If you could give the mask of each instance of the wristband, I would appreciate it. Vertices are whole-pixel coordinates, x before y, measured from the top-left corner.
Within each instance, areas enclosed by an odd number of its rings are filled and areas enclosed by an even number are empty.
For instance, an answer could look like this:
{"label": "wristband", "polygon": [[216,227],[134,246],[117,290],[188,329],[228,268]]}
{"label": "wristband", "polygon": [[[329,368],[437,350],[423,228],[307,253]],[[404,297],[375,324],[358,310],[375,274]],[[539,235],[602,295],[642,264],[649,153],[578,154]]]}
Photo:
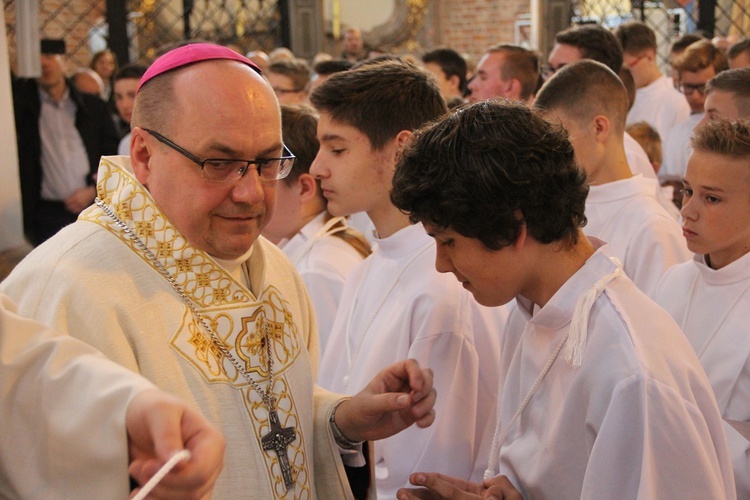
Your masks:
{"label": "wristband", "polygon": [[341,448],[349,450],[357,447],[363,443],[363,441],[357,442],[349,440],[342,432],[335,421],[335,414],[338,407],[349,399],[344,399],[337,402],[333,408],[329,420],[330,426],[337,445]]}

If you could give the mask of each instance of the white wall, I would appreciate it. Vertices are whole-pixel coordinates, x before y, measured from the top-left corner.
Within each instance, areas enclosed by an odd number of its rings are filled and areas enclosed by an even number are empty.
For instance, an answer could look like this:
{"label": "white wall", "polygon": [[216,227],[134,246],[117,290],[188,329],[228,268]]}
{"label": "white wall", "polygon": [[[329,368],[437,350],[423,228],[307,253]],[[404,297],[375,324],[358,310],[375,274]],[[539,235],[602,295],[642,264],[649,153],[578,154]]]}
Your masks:
{"label": "white wall", "polygon": [[16,135],[12,102],[9,58],[5,28],[4,11],[0,28],[0,139],[0,193],[0,251],[21,246],[24,242],[22,224],[20,188],[16,143],[15,139]]}

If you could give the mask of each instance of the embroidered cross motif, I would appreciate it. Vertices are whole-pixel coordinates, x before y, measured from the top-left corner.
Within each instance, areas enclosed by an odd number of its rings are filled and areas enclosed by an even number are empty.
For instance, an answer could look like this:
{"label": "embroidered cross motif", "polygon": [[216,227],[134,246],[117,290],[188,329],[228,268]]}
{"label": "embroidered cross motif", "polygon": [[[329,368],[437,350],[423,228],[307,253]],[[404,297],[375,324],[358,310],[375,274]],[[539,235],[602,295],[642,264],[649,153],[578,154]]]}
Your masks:
{"label": "embroidered cross motif", "polygon": [[134,221],[136,234],[140,236],[149,237],[154,237],[154,231],[151,222],[145,221]]}
{"label": "embroidered cross motif", "polygon": [[176,267],[178,272],[189,272],[192,268],[192,264],[190,259],[175,259],[175,265]]}
{"label": "embroidered cross motif", "polygon": [[211,280],[210,273],[196,273],[195,277],[197,284],[197,286],[202,287],[206,287],[210,286],[211,282]]}
{"label": "embroidered cross motif", "polygon": [[271,429],[261,440],[263,449],[275,451],[278,458],[285,486],[287,491],[294,485],[291,468],[289,461],[287,448],[296,438],[296,432],[294,427],[282,427],[279,420],[276,409],[269,410],[269,418]]}
{"label": "embroidered cross motif", "polygon": [[172,256],[173,252],[172,241],[166,242],[157,242],[157,257],[162,258],[168,258]]}
{"label": "embroidered cross motif", "polygon": [[213,304],[222,304],[226,302],[229,295],[229,288],[212,288],[213,296]]}
{"label": "embroidered cross motif", "polygon": [[128,219],[132,217],[130,206],[128,202],[120,202],[115,205],[115,211],[118,216],[122,219]]}

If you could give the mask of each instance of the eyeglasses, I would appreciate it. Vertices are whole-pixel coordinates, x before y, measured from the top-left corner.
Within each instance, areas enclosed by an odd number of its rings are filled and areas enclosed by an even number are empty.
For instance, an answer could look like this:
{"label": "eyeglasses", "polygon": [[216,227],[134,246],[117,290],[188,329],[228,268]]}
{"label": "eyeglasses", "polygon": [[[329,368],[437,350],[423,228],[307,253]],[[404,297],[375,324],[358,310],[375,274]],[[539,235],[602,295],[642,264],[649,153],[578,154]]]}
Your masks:
{"label": "eyeglasses", "polygon": [[705,91],[706,83],[700,84],[688,84],[680,82],[679,89],[683,94],[687,95],[691,94],[696,91],[702,95],[705,95],[706,89]]}
{"label": "eyeglasses", "polygon": [[283,179],[289,174],[295,162],[296,158],[287,147],[283,146],[283,156],[279,158],[274,158],[247,160],[214,158],[201,159],[176,144],[162,135],[150,129],[144,129],[155,138],[200,166],[203,178],[209,181],[227,183],[236,181],[245,175],[251,165],[256,167],[261,181],[271,181]]}

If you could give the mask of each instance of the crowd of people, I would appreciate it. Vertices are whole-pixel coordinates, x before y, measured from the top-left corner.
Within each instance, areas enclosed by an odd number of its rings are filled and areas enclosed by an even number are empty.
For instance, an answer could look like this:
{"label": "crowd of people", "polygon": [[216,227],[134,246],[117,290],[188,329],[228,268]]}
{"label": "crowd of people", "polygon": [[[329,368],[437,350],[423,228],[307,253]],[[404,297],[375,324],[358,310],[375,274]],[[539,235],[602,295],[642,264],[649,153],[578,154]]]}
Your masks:
{"label": "crowd of people", "polygon": [[149,66],[119,65],[108,49],[92,56],[91,67],[66,76],[64,40],[41,40],[42,75],[35,79],[13,78],[13,89],[25,233],[35,248],[0,284],[0,407],[6,427],[0,437],[0,497],[125,497],[138,491],[177,450],[188,449],[192,456],[169,472],[151,494],[155,498],[252,497],[265,498],[750,498],[750,339],[744,324],[750,294],[750,40],[721,47],[695,32],[673,41],[667,76],[658,61],[656,35],[647,24],[631,20],[612,30],[596,25],[574,26],[558,33],[545,63],[536,51],[504,42],[488,47],[476,64],[449,47],[414,56],[367,51],[359,29],[345,31],[339,58],[322,53],[307,62],[285,48],[244,53],[212,43],[185,43],[166,51]]}

